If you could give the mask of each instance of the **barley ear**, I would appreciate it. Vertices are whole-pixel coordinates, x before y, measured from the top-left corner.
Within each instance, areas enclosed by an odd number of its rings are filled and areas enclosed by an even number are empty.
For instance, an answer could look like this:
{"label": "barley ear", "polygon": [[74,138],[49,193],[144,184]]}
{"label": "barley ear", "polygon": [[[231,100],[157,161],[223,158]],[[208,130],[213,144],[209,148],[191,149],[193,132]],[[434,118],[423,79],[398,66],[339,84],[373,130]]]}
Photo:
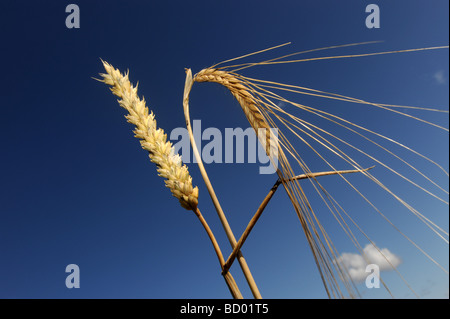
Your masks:
{"label": "barley ear", "polygon": [[[240,79],[238,75],[224,70],[213,68],[206,68],[196,74],[193,79],[194,82],[215,82],[227,88],[239,103],[250,124],[253,128],[271,161],[278,157],[278,151],[282,152],[278,147],[278,142],[271,132],[271,127],[260,110],[260,106],[257,100],[252,93],[249,87]],[[259,133],[261,128],[265,135],[265,136]]]}
{"label": "barley ear", "polygon": [[127,110],[128,114],[126,116],[127,121],[136,127],[134,131],[135,137],[139,139],[143,149],[147,150],[151,161],[156,164],[159,176],[164,177],[166,186],[170,189],[174,197],[178,199],[182,207],[186,209],[196,211],[198,203],[198,187],[193,188],[192,183],[192,179],[186,165],[182,164],[182,160],[180,155],[176,154],[173,146],[171,142],[167,140],[167,136],[162,128],[157,128],[157,124],[153,112],[149,112],[144,98],[140,99],[137,94],[137,86],[135,87],[129,82],[128,73],[123,74],[105,61],[101,61],[107,73],[101,75],[103,79],[99,80],[110,86],[113,94],[120,98],[118,101],[120,106]]}

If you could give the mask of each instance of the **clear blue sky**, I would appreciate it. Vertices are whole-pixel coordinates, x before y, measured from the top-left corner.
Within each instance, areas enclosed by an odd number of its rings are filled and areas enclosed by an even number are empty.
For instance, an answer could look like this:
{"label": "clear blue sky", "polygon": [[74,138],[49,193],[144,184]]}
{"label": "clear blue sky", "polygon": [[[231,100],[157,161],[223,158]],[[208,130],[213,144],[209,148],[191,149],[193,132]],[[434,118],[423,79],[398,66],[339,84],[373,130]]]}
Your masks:
{"label": "clear blue sky", "polygon": [[[76,1],[81,11],[81,28],[67,30],[65,8],[69,1],[2,1],[0,5],[1,54],[2,58],[0,136],[1,161],[0,198],[0,298],[229,298],[215,254],[198,220],[174,199],[132,133],[123,111],[105,85],[93,80],[102,70],[100,57],[122,70],[130,69],[132,83],[139,82],[140,96],[144,95],[160,126],[168,132],[185,124],[181,103],[186,66],[196,72],[220,61],[290,41],[293,45],[247,60],[256,61],[298,51],[349,43],[379,40],[383,43],[311,53],[305,57],[373,52],[448,45],[448,1],[345,1],[169,1]],[[448,109],[448,49],[350,59],[309,62],[245,70],[246,75],[334,92],[376,102]],[[327,298],[297,217],[281,188],[242,249],[264,298]],[[358,221],[380,247],[387,248],[402,259],[399,270],[421,297],[448,298],[448,276],[428,260],[363,202],[336,177],[320,180]],[[297,101],[341,115],[390,136],[427,155],[448,170],[448,133],[390,113],[375,111],[371,107],[299,96]],[[236,236],[240,234],[276,178],[258,174],[258,164],[210,164],[207,169]],[[202,119],[203,128],[249,127],[238,105],[223,88],[212,84],[196,84],[192,90],[191,119]],[[448,270],[448,247],[385,193],[361,177],[352,176],[384,213]],[[448,206],[417,190],[380,169],[373,173],[425,215],[448,231]],[[200,207],[227,256],[231,251],[196,166],[188,164],[194,183],[200,187]],[[355,249],[335,226],[328,211],[321,216],[340,252],[356,253]],[[394,148],[396,152],[409,158],[448,190],[448,178],[418,158]],[[381,11],[381,29],[368,29],[365,25],[365,6],[370,3],[378,4]],[[65,266],[74,263],[80,266],[81,272],[81,289],[65,288]],[[397,298],[413,297],[395,273],[381,273]],[[448,127],[448,113],[409,112]],[[238,268],[236,264],[231,269],[245,297],[252,297]],[[389,297],[383,290],[369,290],[359,284],[364,298]],[[326,166],[305,153],[304,157],[315,170],[327,170]],[[375,163],[360,156],[362,165],[370,166]],[[448,195],[434,188],[435,193],[448,201]],[[403,170],[410,178],[418,178],[409,171]]]}

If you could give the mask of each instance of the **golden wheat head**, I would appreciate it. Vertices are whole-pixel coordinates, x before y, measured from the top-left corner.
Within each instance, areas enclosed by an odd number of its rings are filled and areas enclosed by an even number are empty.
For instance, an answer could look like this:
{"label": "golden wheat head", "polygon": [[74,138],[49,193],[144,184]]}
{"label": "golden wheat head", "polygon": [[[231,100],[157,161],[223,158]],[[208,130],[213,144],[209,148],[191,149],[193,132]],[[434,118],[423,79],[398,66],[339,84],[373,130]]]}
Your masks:
{"label": "golden wheat head", "polygon": [[182,162],[181,156],[175,153],[174,147],[170,141],[167,141],[167,136],[162,128],[157,128],[157,124],[153,112],[149,112],[144,98],[140,99],[137,94],[137,86],[133,87],[128,78],[128,73],[124,74],[106,62],[102,61],[107,74],[99,74],[104,78],[100,81],[111,86],[111,90],[113,94],[119,97],[118,103],[129,112],[126,116],[128,122],[136,126],[134,132],[136,138],[140,139],[141,147],[148,151],[151,161],[156,164],[159,176],[164,177],[166,186],[171,190],[173,196],[177,198],[182,206],[189,210],[196,210],[198,203],[198,188],[192,186],[192,179],[186,166]]}

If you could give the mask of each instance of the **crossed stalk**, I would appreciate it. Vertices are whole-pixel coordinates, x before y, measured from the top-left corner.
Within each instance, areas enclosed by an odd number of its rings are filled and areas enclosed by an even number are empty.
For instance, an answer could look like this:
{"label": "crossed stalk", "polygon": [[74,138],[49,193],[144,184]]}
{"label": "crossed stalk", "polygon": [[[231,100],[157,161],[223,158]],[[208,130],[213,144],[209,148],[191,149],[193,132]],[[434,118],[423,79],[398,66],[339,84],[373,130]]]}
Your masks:
{"label": "crossed stalk", "polygon": [[[167,136],[162,129],[157,127],[155,116],[147,107],[144,99],[137,96],[137,87],[133,86],[129,80],[128,73],[123,74],[106,62],[102,61],[107,73],[101,75],[103,79],[97,80],[111,86],[112,93],[118,97],[119,105],[127,110],[126,120],[135,126],[135,137],[139,139],[143,149],[147,150],[151,161],[156,164],[159,175],[165,178],[166,185],[184,208],[193,211],[208,234],[217,256],[222,270],[222,275],[234,299],[242,299],[243,297],[234,279],[229,270],[236,257],[255,299],[262,299],[261,295],[241,250],[242,246],[270,200],[280,184],[284,185],[297,179],[314,178],[319,176],[357,172],[361,172],[366,170],[336,171],[305,174],[287,178],[279,177],[261,204],[242,235],[237,241],[228,223],[205,169],[193,135],[189,114],[189,93],[193,84],[191,71],[187,69],[187,75],[183,103],[186,123],[194,153],[206,186],[233,250],[226,262],[219,245],[213,233],[198,207],[198,187],[192,187],[192,179],[186,166],[182,164],[181,157],[175,152],[172,144],[167,141]],[[248,112],[248,118],[255,120],[261,120],[255,108],[250,105],[250,109],[254,114]],[[270,137],[266,136],[265,141],[270,141]],[[242,96],[236,95],[237,99]],[[236,82],[232,80],[234,84],[236,87]]]}
{"label": "crossed stalk", "polygon": [[[219,245],[213,233],[198,207],[198,188],[192,186],[192,180],[186,166],[182,164],[180,156],[176,154],[171,143],[167,141],[167,137],[163,130],[158,127],[153,113],[148,110],[144,99],[140,99],[137,94],[137,88],[132,85],[128,78],[128,73],[123,74],[106,62],[102,61],[107,73],[101,75],[104,79],[98,80],[111,86],[112,93],[119,97],[118,103],[128,111],[127,120],[136,126],[135,135],[140,141],[143,148],[148,151],[151,161],[156,164],[159,175],[165,178],[166,185],[184,208],[193,211],[208,234],[217,256],[222,270],[222,274],[234,299],[242,299],[243,297],[234,279],[229,270],[236,258],[237,258],[254,298],[261,299],[262,297],[241,250],[245,241],[280,184],[284,186],[292,181],[328,175],[363,172],[369,169],[324,172],[304,174],[284,179],[281,174],[259,207],[238,241],[236,239],[231,229],[208,176],[195,142],[189,114],[189,93],[193,84],[191,71],[187,69],[187,74],[183,101],[183,105],[186,123],[194,153],[202,176],[226,234],[233,250],[227,260],[225,261]],[[251,111],[247,114],[250,120],[261,120],[254,105],[247,105]],[[270,142],[271,138],[266,133],[265,142]],[[239,83],[231,79],[235,86],[239,88]],[[272,151],[267,148],[268,156]],[[243,96],[236,94],[238,99]]]}
{"label": "crossed stalk", "polygon": [[[294,55],[292,54],[258,63],[247,63],[235,66],[233,71],[217,65],[273,49],[277,46],[218,63],[214,66],[202,70],[192,79],[192,73],[188,68],[183,101],[184,112],[191,143],[201,174],[232,248],[232,252],[226,260],[212,231],[198,208],[198,187],[193,187],[187,166],[183,164],[180,156],[176,154],[173,146],[162,129],[157,126],[153,112],[149,112],[144,99],[137,96],[137,86],[133,86],[128,78],[128,72],[123,74],[106,62],[102,61],[107,73],[101,75],[103,79],[96,79],[110,86],[113,94],[119,97],[119,105],[128,111],[127,121],[135,126],[135,137],[139,139],[143,149],[148,150],[151,161],[156,164],[159,175],[165,179],[166,186],[171,190],[173,196],[177,198],[183,208],[193,211],[208,234],[220,263],[222,274],[234,298],[243,298],[236,283],[229,270],[233,263],[237,259],[254,297],[260,299],[261,295],[241,250],[250,233],[281,183],[294,206],[314,255],[316,263],[326,263],[321,256],[318,260],[314,246],[315,242],[297,198],[291,194],[296,190],[290,186],[299,184],[291,182],[303,179],[315,179],[320,176],[364,172],[372,168],[350,170],[330,171],[311,173],[294,176],[291,170],[285,175],[282,170],[277,169],[278,179],[263,200],[238,241],[234,236],[207,174],[193,136],[189,114],[189,93],[194,82],[216,82],[227,88],[240,104],[250,124],[255,130],[266,129],[266,136],[259,141],[266,147],[267,154],[272,160],[271,145],[270,123],[275,124],[267,113],[275,109],[281,110],[271,99],[287,102],[335,123],[363,137],[401,160],[441,189],[443,189],[408,163],[388,150],[345,125],[337,123],[334,119],[342,120],[347,124],[358,126],[341,118],[311,108],[288,101],[266,89],[271,87],[303,94],[307,94],[356,103],[368,104],[412,118],[448,131],[443,127],[389,108],[399,106],[371,103],[340,95],[313,90],[315,94],[302,92],[304,88],[267,81],[257,80],[241,76],[235,72],[254,65],[285,63],[328,59],[358,57],[383,54],[448,48],[448,46],[424,48],[353,55],[336,56],[286,61],[281,59]],[[439,232],[449,235],[438,226],[431,222],[398,197],[372,176],[368,177],[385,189],[443,239],[448,242]],[[360,195],[398,231],[433,262],[447,273],[445,269],[397,228],[358,191]],[[436,196],[367,154],[356,148],[359,151],[373,159],[409,182],[444,202],[444,200]],[[423,155],[396,142],[388,139],[426,159],[448,173],[439,165]],[[302,120],[283,111],[291,120],[303,124]],[[291,169],[281,148],[277,148],[284,162]],[[386,139],[386,137],[372,131],[361,128],[367,131]],[[275,115],[284,124],[289,123],[287,120]],[[436,111],[440,110],[412,107],[418,109]],[[324,279],[320,266],[318,265],[323,281]],[[329,296],[330,294],[324,280],[325,287]],[[314,236],[318,236],[314,230]],[[335,277],[328,271],[330,276]]]}
{"label": "crossed stalk", "polygon": [[[292,182],[304,179],[315,179],[320,176],[339,175],[350,173],[365,172],[373,167],[350,170],[337,170],[304,174],[295,176],[290,169],[287,175],[282,170],[290,167],[281,148],[274,148],[279,151],[276,155],[272,154],[272,137],[270,133],[272,125],[276,126],[267,114],[275,105],[269,98],[288,102],[297,107],[306,107],[286,100],[263,88],[271,86],[252,83],[252,79],[241,76],[234,71],[256,64],[249,64],[232,71],[227,71],[223,68],[210,67],[202,70],[193,79],[191,71],[187,69],[186,81],[183,102],[184,113],[192,147],[202,176],[213,203],[232,248],[232,252],[226,260],[212,231],[198,208],[198,187],[194,187],[187,166],[182,163],[182,159],[175,151],[173,146],[162,129],[158,127],[153,113],[148,110],[144,99],[137,96],[137,86],[132,85],[128,77],[128,72],[123,74],[106,62],[102,61],[107,73],[101,75],[103,79],[95,79],[110,86],[112,93],[118,97],[119,105],[127,110],[126,120],[135,126],[135,137],[139,139],[142,148],[148,151],[150,159],[156,165],[159,176],[165,178],[165,184],[171,191],[173,196],[177,198],[183,208],[193,211],[208,234],[217,256],[221,267],[221,272],[231,293],[234,298],[243,298],[235,281],[230,272],[233,262],[237,259],[252,293],[255,298],[260,299],[261,295],[241,250],[246,240],[281,183],[291,200],[298,215],[314,253],[314,238],[311,242],[312,233],[307,224],[301,208],[298,204],[297,199],[293,197],[291,185],[299,185]],[[259,133],[259,129],[265,129],[265,137],[259,137],[270,159],[282,159],[283,168],[277,170],[278,178],[263,200],[241,236],[237,241],[231,229],[207,174],[193,136],[189,113],[189,94],[194,82],[216,82],[227,88],[240,104],[251,126]],[[417,212],[372,177],[371,179],[384,188],[416,215]],[[444,268],[435,261],[411,240],[403,234],[402,235],[407,239],[431,260],[447,273]],[[434,49],[442,47],[375,53],[380,54]],[[385,106],[348,98],[348,101],[369,104],[381,107]],[[418,154],[428,160],[442,169],[439,165],[422,155]],[[448,235],[435,224],[431,223],[434,227]],[[314,255],[316,262],[325,262]],[[444,239],[436,230],[428,225],[429,219],[425,223]],[[259,81],[271,85],[278,83]],[[388,219],[377,210],[388,222],[392,224]],[[281,89],[291,88],[293,86],[285,86]],[[277,117],[281,122],[286,123],[283,119]],[[325,279],[319,266],[323,281]],[[326,285],[325,285],[328,295],[331,296]],[[395,173],[392,169],[377,161]],[[413,182],[399,175],[416,186]],[[298,122],[299,118],[291,117]],[[298,62],[303,60],[282,62]],[[432,125],[437,126],[432,123],[425,122]],[[421,219],[424,217],[418,214]]]}

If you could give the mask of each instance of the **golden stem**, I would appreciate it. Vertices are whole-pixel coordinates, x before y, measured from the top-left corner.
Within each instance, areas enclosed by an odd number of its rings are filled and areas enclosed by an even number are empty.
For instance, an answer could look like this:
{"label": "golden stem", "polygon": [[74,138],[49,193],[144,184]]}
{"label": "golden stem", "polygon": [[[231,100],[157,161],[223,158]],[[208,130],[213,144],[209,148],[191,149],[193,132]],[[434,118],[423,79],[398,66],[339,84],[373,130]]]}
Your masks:
{"label": "golden stem", "polygon": [[[197,208],[193,211],[199,219],[202,225],[206,231],[210,239],[220,263],[222,270],[224,263],[224,258],[217,241],[214,235],[206,221],[197,206]],[[222,274],[230,291],[234,299],[244,299],[234,279],[230,273],[226,274]]]}

